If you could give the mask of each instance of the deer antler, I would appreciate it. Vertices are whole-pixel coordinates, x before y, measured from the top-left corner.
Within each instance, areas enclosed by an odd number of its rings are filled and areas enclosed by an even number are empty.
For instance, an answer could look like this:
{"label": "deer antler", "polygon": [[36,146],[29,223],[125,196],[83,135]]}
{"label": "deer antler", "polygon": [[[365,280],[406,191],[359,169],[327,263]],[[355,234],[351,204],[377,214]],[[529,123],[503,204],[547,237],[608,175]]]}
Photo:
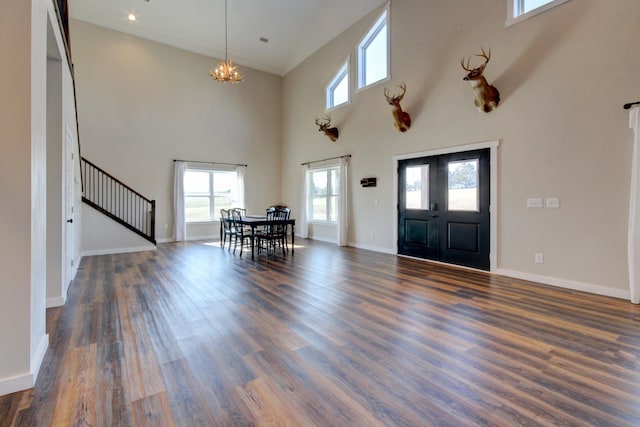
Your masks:
{"label": "deer antler", "polygon": [[384,95],[387,100],[390,104],[395,104],[401,102],[406,92],[406,84],[404,81],[402,84],[398,86],[401,90],[402,88],[402,93],[398,95],[390,96],[387,88],[384,88]]}
{"label": "deer antler", "polygon": [[319,125],[320,130],[324,130],[328,128],[330,126],[331,122],[331,117],[330,115],[326,115],[322,122],[316,117],[315,122],[318,127]]}
{"label": "deer antler", "polygon": [[464,56],[461,60],[461,65],[463,69],[469,72],[476,71],[480,73],[482,73],[483,72],[491,57],[491,49],[490,47],[487,54],[482,47],[481,48],[482,53],[480,54],[476,54],[475,56],[481,57],[485,59],[485,62],[478,67],[476,68],[469,68],[470,58],[467,59],[467,62],[465,66],[464,60]]}
{"label": "deer antler", "polygon": [[465,67],[464,58],[463,56],[461,59],[461,64],[462,68],[466,71],[470,72],[474,69],[469,68],[469,66],[470,58],[467,59],[467,63]]}
{"label": "deer antler", "polygon": [[476,56],[481,57],[485,59],[485,61],[479,68],[483,70],[485,70],[484,69],[488,63],[491,57],[491,48],[489,48],[488,54],[486,53],[482,47],[481,48],[482,54],[478,54],[474,56]]}

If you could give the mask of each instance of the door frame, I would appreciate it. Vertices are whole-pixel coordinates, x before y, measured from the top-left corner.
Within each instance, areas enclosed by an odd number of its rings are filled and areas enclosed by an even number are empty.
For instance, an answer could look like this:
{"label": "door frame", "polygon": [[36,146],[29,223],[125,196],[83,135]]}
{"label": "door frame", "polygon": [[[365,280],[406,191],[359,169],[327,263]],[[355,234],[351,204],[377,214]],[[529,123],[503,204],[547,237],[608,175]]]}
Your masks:
{"label": "door frame", "polygon": [[398,173],[399,161],[403,160],[441,155],[488,148],[490,149],[490,255],[489,253],[490,267],[489,272],[496,272],[498,261],[497,257],[498,251],[498,235],[497,231],[498,215],[498,149],[500,143],[499,139],[491,141],[462,145],[449,147],[425,151],[394,155],[392,158],[393,162],[393,198],[393,241],[394,253],[398,254]]}
{"label": "door frame", "polygon": [[[74,277],[77,266],[74,258],[75,254],[75,236],[74,236],[76,224],[75,203],[76,199],[75,186],[75,153],[74,149],[75,143],[71,129],[68,123],[65,126],[65,132],[63,146],[63,155],[64,159],[63,172],[63,192],[64,196],[63,205],[64,212],[63,221],[64,262],[63,273],[64,282],[62,288],[62,294],[63,300],[65,300],[69,286]],[[67,221],[71,219],[71,224]]]}

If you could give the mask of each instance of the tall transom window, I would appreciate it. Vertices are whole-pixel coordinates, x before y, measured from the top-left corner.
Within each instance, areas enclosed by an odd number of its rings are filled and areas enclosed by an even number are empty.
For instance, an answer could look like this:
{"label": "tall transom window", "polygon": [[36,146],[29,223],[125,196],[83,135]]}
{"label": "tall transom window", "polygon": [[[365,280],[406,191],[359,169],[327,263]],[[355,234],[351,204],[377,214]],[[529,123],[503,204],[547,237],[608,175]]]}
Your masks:
{"label": "tall transom window", "polygon": [[568,1],[569,0],[507,0],[508,8],[507,26],[511,25],[536,15]]}
{"label": "tall transom window", "polygon": [[350,97],[349,88],[349,60],[348,58],[333,78],[326,88],[326,109],[328,110],[349,102]]}
{"label": "tall transom window", "polygon": [[357,52],[358,58],[358,89],[364,88],[378,82],[389,78],[389,42],[388,19],[388,6],[368,32],[358,46]]}

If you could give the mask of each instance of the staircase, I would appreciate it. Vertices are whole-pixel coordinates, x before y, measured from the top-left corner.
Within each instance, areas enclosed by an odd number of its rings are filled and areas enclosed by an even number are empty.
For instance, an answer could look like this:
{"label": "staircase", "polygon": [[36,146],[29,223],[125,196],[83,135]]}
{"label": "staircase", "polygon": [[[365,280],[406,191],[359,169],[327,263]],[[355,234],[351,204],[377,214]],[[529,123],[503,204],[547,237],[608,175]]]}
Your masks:
{"label": "staircase", "polygon": [[83,157],[81,163],[83,182],[83,190],[82,201],[130,230],[156,245],[155,232],[155,200],[150,200]]}

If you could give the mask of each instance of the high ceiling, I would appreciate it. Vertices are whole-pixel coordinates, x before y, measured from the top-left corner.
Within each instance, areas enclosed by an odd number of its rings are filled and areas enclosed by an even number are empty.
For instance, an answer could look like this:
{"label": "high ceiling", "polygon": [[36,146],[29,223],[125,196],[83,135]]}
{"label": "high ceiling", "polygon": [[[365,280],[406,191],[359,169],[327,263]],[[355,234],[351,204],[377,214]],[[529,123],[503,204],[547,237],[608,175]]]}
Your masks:
{"label": "high ceiling", "polygon": [[[228,0],[228,57],[238,64],[280,75],[285,74],[326,43],[387,0]],[[224,16],[224,0],[69,0],[68,5],[71,18],[84,21],[216,58],[224,58],[225,21]],[[128,21],[128,13],[133,13],[138,17],[135,22]],[[269,39],[266,44],[261,38]]]}

